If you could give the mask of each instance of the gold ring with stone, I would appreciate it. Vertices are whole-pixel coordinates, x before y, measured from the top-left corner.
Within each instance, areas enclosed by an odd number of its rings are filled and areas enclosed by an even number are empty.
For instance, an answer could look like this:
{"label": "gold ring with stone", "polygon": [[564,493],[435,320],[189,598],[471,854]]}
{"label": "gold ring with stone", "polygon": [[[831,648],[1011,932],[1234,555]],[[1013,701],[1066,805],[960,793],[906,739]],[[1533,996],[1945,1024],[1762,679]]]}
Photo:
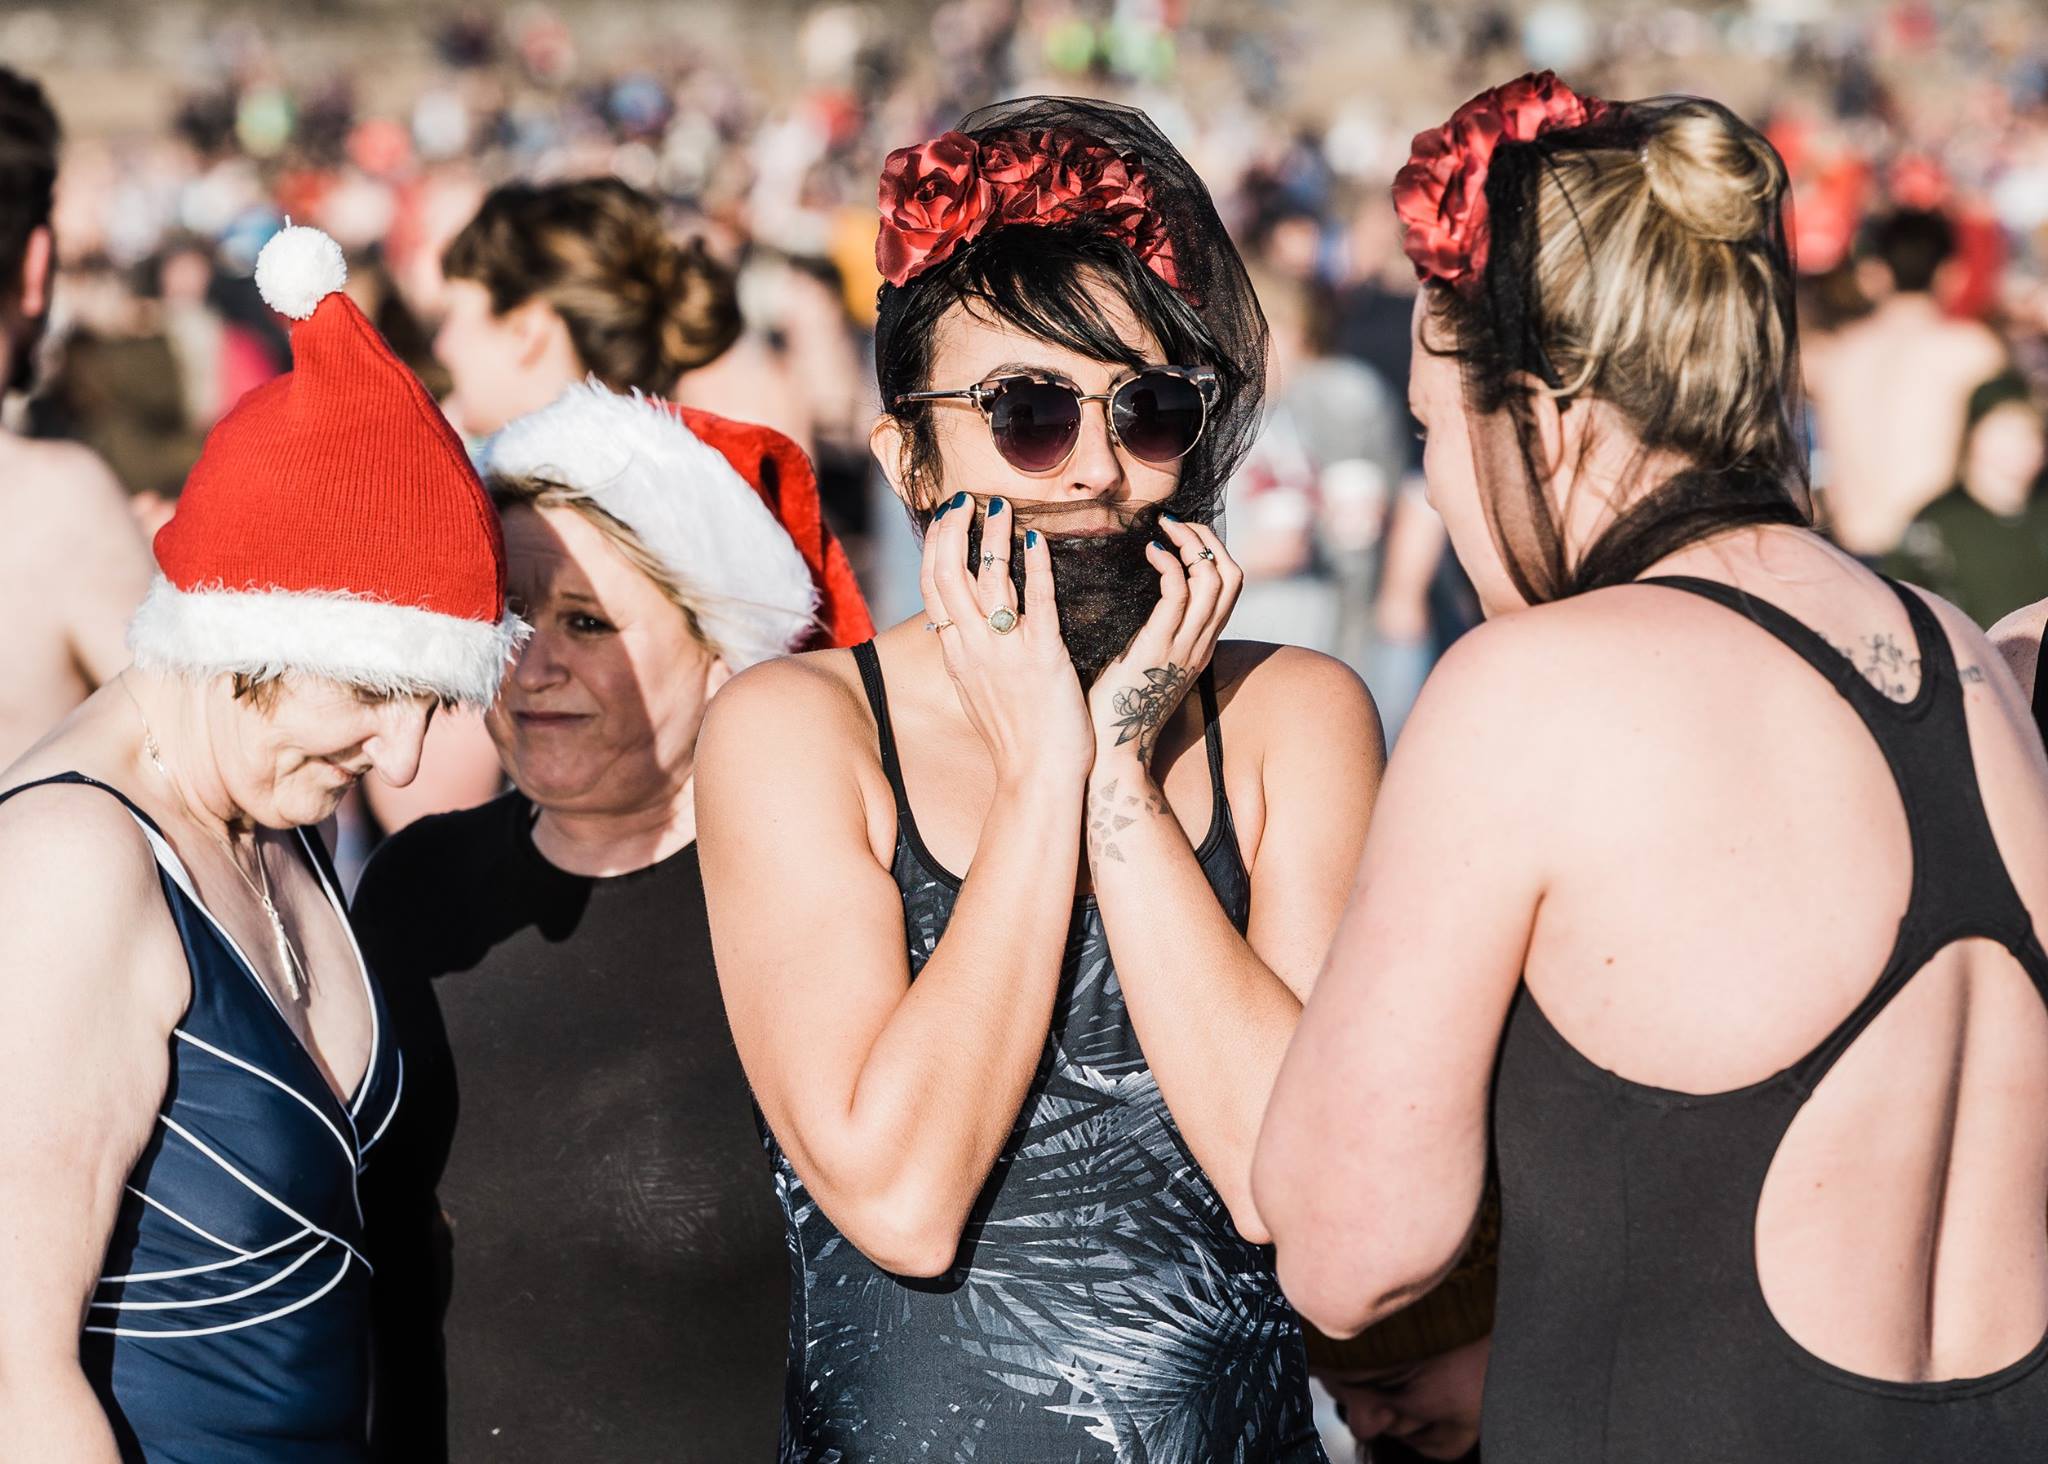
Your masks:
{"label": "gold ring with stone", "polygon": [[1006,606],[1002,606],[991,612],[988,617],[988,624],[991,630],[998,634],[1006,635],[1015,629],[1019,621],[1017,613]]}

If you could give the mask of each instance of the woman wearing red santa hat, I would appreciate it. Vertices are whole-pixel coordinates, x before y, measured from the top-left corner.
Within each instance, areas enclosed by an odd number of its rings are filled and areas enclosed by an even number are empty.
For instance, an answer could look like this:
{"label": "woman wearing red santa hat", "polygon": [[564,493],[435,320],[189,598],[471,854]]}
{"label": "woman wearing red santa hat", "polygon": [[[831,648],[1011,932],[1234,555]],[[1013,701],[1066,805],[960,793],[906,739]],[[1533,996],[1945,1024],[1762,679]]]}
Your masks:
{"label": "woman wearing red santa hat", "polygon": [[257,282],[271,305],[293,318],[294,371],[253,392],[215,429],[155,550],[162,573],[129,630],[135,662],[0,778],[0,1233],[0,1430],[10,1458],[291,1464],[360,1459],[367,1453],[369,1276],[356,1186],[400,1101],[405,1077],[380,994],[353,941],[322,846],[307,833],[366,772],[405,783],[437,705],[488,703],[523,627],[505,608],[502,534],[473,468],[428,395],[344,295],[341,251],[316,230],[286,229],[260,257]]}
{"label": "woman wearing red santa hat", "polygon": [[386,1139],[388,1159],[366,1194],[378,1299],[380,1452],[393,1459],[580,1460],[771,1457],[781,1414],[788,1266],[778,1205],[718,996],[695,844],[694,752],[707,704],[732,673],[801,646],[857,642],[873,632],[855,586],[800,550],[787,525],[818,525],[817,490],[801,451],[774,431],[614,393],[593,382],[510,424],[483,449],[485,477],[504,518],[513,602],[535,627],[486,722],[515,790],[490,804],[413,823],[372,859],[354,909],[365,947],[391,987],[394,1023],[410,1059],[407,1112]]}

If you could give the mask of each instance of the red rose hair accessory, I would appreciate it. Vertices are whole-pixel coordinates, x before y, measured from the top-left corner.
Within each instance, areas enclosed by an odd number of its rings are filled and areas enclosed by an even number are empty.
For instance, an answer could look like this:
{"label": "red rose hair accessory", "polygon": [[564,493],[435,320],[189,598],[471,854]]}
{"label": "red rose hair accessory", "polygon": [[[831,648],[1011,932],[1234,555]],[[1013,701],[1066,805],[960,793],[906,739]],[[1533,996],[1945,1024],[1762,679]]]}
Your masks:
{"label": "red rose hair accessory", "polygon": [[1603,120],[1615,108],[1599,98],[1580,97],[1550,71],[1528,74],[1476,96],[1455,111],[1445,125],[1416,135],[1409,162],[1397,174],[1392,191],[1396,210],[1406,227],[1404,247],[1422,280],[1463,287],[1483,276],[1490,240],[1485,184],[1494,150],[1503,142],[1527,142],[1551,131],[1579,127]]}
{"label": "red rose hair accessory", "polygon": [[1094,215],[1169,287],[1180,288],[1171,242],[1154,208],[1147,173],[1140,162],[1076,130],[1056,128],[998,131],[979,141],[957,130],[887,155],[877,195],[882,219],[876,247],[877,268],[888,283],[900,287],[992,226],[1061,224]]}

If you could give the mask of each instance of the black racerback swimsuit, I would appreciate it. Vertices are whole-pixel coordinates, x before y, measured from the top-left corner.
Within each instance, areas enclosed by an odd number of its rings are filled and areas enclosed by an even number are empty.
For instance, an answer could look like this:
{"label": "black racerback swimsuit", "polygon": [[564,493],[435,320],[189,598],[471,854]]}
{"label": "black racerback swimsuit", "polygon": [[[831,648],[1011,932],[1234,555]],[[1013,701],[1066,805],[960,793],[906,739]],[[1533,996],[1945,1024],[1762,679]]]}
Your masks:
{"label": "black racerback swimsuit", "polygon": [[1936,618],[1919,596],[1894,584],[1919,642],[1921,685],[1910,703],[1890,702],[1814,632],[1778,608],[1711,580],[1646,580],[1704,596],[1743,614],[1812,664],[1854,708],[1887,758],[1907,815],[1913,864],[1910,900],[1889,962],[1859,1005],[1808,1055],[1778,1074],[1735,1091],[1696,1096],[1630,1082],[1590,1063],[1553,1028],[1524,985],[1513,1002],[1499,1065],[1492,1116],[1505,1205],[1497,1318],[1482,1428],[1487,1464],[1848,1464],[1997,1464],[2048,1459],[2048,1337],[2012,1364],[1982,1378],[1905,1384],[1857,1376],[1806,1352],[1782,1329],[1765,1302],[1754,1260],[1755,1216],[1771,1163],[1801,1107],[1845,1051],[1928,961],[1957,940],[1988,937],[2009,951],[2048,1000],[2048,960],[1996,847],[1978,789],[1956,661]]}
{"label": "black racerback swimsuit", "polygon": [[2044,739],[2048,739],[2048,634],[2044,634],[2037,650],[2037,663],[2032,702],[2034,717]]}
{"label": "black racerback swimsuit", "polygon": [[[767,1133],[791,1256],[791,1327],[781,1459],[809,1463],[985,1460],[1001,1464],[1319,1464],[1300,1325],[1276,1283],[1271,1251],[1239,1236],[1221,1199],[1185,1145],[1136,1039],[1112,962],[1102,919],[1092,898],[1076,903],[1044,1054],[1015,1125],[966,1225],[953,1270],[933,1280],[899,1277],[876,1267],[837,1230]],[[896,804],[897,838],[892,869],[901,893],[912,978],[931,956],[951,916],[961,881],[932,858],[920,838],[905,790],[878,659],[870,642],[854,648]],[[1217,899],[1241,931],[1249,914],[1250,885],[1227,800],[1213,680],[1200,679],[1213,807],[1211,829],[1196,853]]]}

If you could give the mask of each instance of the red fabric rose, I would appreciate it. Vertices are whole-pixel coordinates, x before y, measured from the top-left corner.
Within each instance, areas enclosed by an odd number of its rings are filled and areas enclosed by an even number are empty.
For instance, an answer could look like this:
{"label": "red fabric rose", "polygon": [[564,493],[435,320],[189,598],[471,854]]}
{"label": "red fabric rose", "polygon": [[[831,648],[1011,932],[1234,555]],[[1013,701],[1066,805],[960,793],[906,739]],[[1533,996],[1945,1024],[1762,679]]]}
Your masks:
{"label": "red fabric rose", "polygon": [[1179,288],[1170,242],[1162,220],[1153,211],[1144,167],[1095,139],[1069,128],[996,132],[978,143],[957,132],[889,155],[880,192],[883,223],[877,243],[877,263],[885,279],[897,286],[946,258],[992,222],[1004,225],[1053,225],[1097,214],[1168,285]]}
{"label": "red fabric rose", "polygon": [[878,201],[882,219],[876,247],[877,268],[889,283],[900,286],[917,273],[945,259],[987,225],[995,202],[994,190],[980,171],[980,148],[974,140],[959,132],[948,132],[919,146],[895,150],[888,155],[880,178]]}
{"label": "red fabric rose", "polygon": [[1606,101],[1578,96],[1551,72],[1531,73],[1470,99],[1441,127],[1416,135],[1409,163],[1398,172],[1392,189],[1396,211],[1406,227],[1404,246],[1420,278],[1462,287],[1482,276],[1488,256],[1490,233],[1484,189],[1493,151],[1503,142],[1527,142],[1549,131],[1578,127],[1600,120],[1613,109]]}

